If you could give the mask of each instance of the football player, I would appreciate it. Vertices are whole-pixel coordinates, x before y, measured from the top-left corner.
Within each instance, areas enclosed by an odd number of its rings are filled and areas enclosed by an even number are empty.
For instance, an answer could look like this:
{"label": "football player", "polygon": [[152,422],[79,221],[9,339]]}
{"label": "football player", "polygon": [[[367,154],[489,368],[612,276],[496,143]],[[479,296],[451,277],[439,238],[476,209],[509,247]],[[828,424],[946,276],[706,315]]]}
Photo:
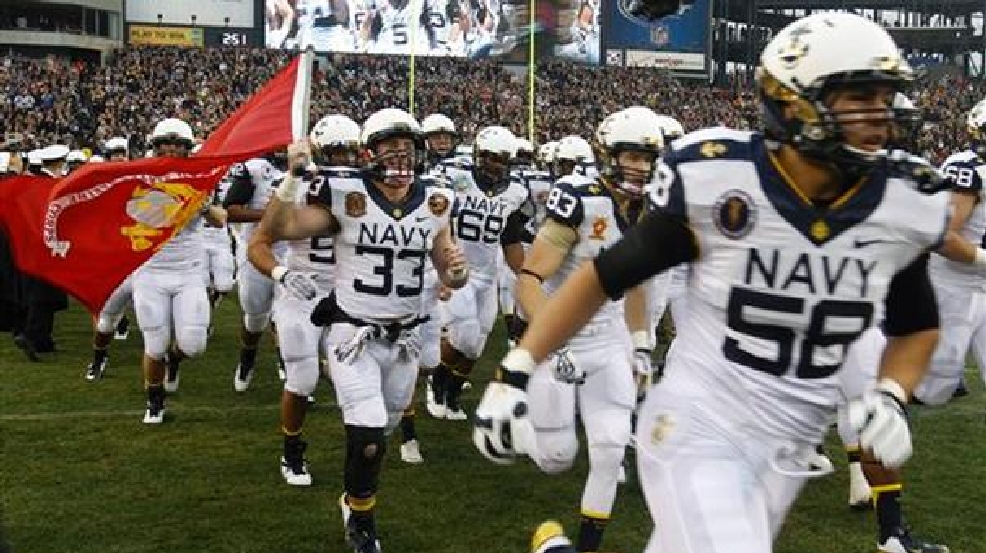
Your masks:
{"label": "football player", "polygon": [[[235,281],[236,260],[234,254],[236,246],[228,227],[217,227],[203,221],[200,229],[203,239],[207,256],[206,260],[209,277],[209,290],[210,304],[214,310],[219,303],[233,288]],[[214,200],[221,205],[224,201],[227,193],[233,182],[232,176],[228,173],[219,183]]]}
{"label": "football player", "polygon": [[[281,266],[274,250],[274,238],[261,227],[252,236],[249,257],[261,273],[274,275],[279,283],[273,308],[273,318],[278,329],[277,338],[284,361],[286,376],[281,401],[281,424],[283,436],[283,454],[281,458],[281,475],[290,486],[311,486],[312,480],[304,453],[308,445],[301,436],[309,399],[315,390],[320,372],[319,343],[322,329],[311,322],[310,318],[318,297],[326,297],[331,293],[334,259],[331,236],[325,234],[289,241]],[[360,126],[347,116],[334,113],[319,120],[310,132],[310,141],[319,169],[312,174],[306,174],[293,203],[302,206],[316,203],[320,190],[331,176],[356,172],[360,135]]]}
{"label": "football player", "polygon": [[[578,451],[576,404],[587,436],[590,466],[581,502],[581,521],[577,547],[579,551],[599,552],[604,529],[609,521],[624,455],[631,436],[631,418],[635,403],[634,373],[650,374],[651,339],[644,286],[639,286],[627,294],[626,302],[611,301],[592,317],[591,321],[548,361],[537,368],[528,385],[531,402],[530,420],[535,430],[536,446],[528,454],[544,472],[556,473],[570,468]],[[622,112],[606,118],[599,127],[600,177],[596,180],[572,174],[556,181],[546,203],[547,218],[537,235],[517,279],[517,298],[526,315],[537,320],[547,299],[577,268],[614,244],[642,212],[644,187],[652,178],[663,143],[654,112],[649,117]]]}
{"label": "football player", "polygon": [[942,170],[953,185],[950,193],[953,210],[949,234],[940,253],[944,255],[932,257],[929,268],[943,324],[943,332],[927,375],[915,391],[915,397],[926,404],[941,405],[951,399],[961,383],[968,353],[971,349],[982,374],[986,377],[986,266],[986,193],[982,173],[986,168],[986,99],[976,104],[966,117],[967,127],[972,140],[968,149],[951,155],[942,166]]}
{"label": "football player", "polygon": [[456,147],[459,143],[460,137],[452,120],[443,114],[435,113],[424,118],[421,122],[427,149],[428,163],[428,170],[432,169],[439,163],[454,156]]}
{"label": "football player", "polygon": [[[108,365],[108,348],[111,338],[125,339],[129,331],[129,322],[125,313],[127,308],[132,302],[132,276],[128,276],[109,297],[96,319],[93,340],[93,357],[86,370],[85,377],[89,382],[102,378]],[[113,137],[104,143],[103,150],[107,159],[112,162],[129,160],[129,151],[127,139],[122,137]]]}
{"label": "football player", "polygon": [[266,0],[265,5],[265,18],[267,42],[267,46],[273,48],[280,48],[285,45],[285,41],[292,30],[294,24],[295,11],[290,0]]}
{"label": "football player", "polygon": [[441,347],[441,363],[432,375],[428,409],[431,416],[453,420],[466,420],[466,415],[459,402],[463,385],[483,350],[494,325],[498,308],[498,250],[502,248],[505,261],[513,271],[519,270],[523,257],[522,241],[525,224],[530,215],[529,196],[523,184],[510,176],[510,163],[516,147],[516,137],[505,127],[492,126],[481,129],[476,136],[472,158],[457,157],[442,163],[442,174],[455,190],[456,202],[453,214],[456,239],[462,246],[471,268],[471,277],[467,286],[452,293],[448,301],[442,304],[442,322],[445,330]]}
{"label": "football player", "polygon": [[[259,272],[248,260],[244,252],[238,263],[237,280],[240,304],[243,312],[243,324],[241,328],[241,345],[239,362],[234,372],[234,391],[241,392],[248,390],[253,377],[259,341],[270,322],[275,286],[274,281]],[[253,232],[274,192],[277,183],[284,175],[269,159],[255,158],[234,166],[229,170],[233,181],[227,193],[224,205],[228,211],[230,223],[239,223],[239,239],[244,243],[248,243]],[[275,255],[279,258],[285,254],[286,243],[274,245]]]}
{"label": "football player", "polygon": [[[418,364],[417,327],[420,323],[425,256],[431,258],[443,284],[453,289],[465,285],[470,270],[448,226],[454,198],[451,191],[427,186],[416,177],[423,168],[424,146],[420,125],[406,111],[386,108],[371,115],[364,123],[361,140],[365,148],[366,170],[358,176],[348,172],[327,179],[318,190],[317,206],[298,206],[293,203],[310,159],[304,143],[292,145],[289,150],[290,171],[264,215],[264,232],[273,239],[299,239],[331,233],[336,260],[334,272],[334,293],[319,303],[312,316],[312,321],[329,327],[322,341],[329,359],[330,371],[345,424],[346,444],[344,476],[345,492],[340,499],[348,544],[355,553],[380,553],[374,514],[379,476],[388,435],[395,427],[413,394]],[[272,276],[284,281],[291,272]]]}
{"label": "football player", "polygon": [[296,9],[298,16],[298,25],[299,29],[297,37],[298,48],[303,50],[310,46],[320,52],[353,52],[355,48],[355,37],[349,26],[349,3],[345,0],[299,0]]}
{"label": "football player", "polygon": [[553,178],[558,179],[573,174],[594,178],[592,166],[595,162],[592,146],[584,138],[574,135],[570,135],[559,140],[552,157],[551,171]]}
{"label": "football player", "polygon": [[434,49],[435,37],[428,14],[427,8],[410,0],[383,0],[377,8],[369,11],[368,24],[364,24],[360,31],[362,40],[368,53],[385,54],[410,54],[412,42],[415,54],[426,55]]}
{"label": "football player", "polygon": [[[177,375],[173,381],[177,384],[178,365],[183,358],[195,356],[205,351],[210,314],[204,262],[205,254],[197,220],[193,220],[147,261],[133,276],[133,297],[137,319],[144,341],[143,369],[148,400],[143,422],[147,424],[161,424],[164,420],[167,385],[165,373]],[[150,141],[156,157],[187,157],[195,143],[191,127],[181,119],[170,118],[157,123],[152,132]],[[208,201],[200,214],[212,224],[221,226],[225,224],[225,211]],[[174,332],[174,343],[168,348]]]}
{"label": "football player", "polygon": [[533,449],[533,429],[527,416],[527,384],[536,365],[588,322],[601,306],[652,276],[683,262],[692,264],[688,288],[691,312],[680,327],[661,382],[649,392],[639,414],[636,436],[638,471],[655,527],[646,551],[768,553],[790,506],[806,479],[832,467],[816,450],[840,401],[838,374],[848,348],[866,329],[881,320],[890,339],[882,355],[879,382],[848,404],[849,420],[860,436],[860,445],[888,468],[900,467],[911,455],[912,445],[904,406],[925,371],[937,341],[938,315],[926,268],[928,251],[938,245],[947,231],[947,197],[921,194],[911,176],[892,171],[885,154],[897,116],[891,106],[894,93],[912,83],[913,74],[890,35],[880,25],[854,14],[824,12],[799,19],[777,33],[763,51],[757,80],[765,121],[765,134],[716,128],[693,133],[675,142],[660,164],[648,195],[654,208],[615,245],[575,272],[534,318],[517,348],[509,352],[477,408],[474,441],[484,455],[499,460]]}

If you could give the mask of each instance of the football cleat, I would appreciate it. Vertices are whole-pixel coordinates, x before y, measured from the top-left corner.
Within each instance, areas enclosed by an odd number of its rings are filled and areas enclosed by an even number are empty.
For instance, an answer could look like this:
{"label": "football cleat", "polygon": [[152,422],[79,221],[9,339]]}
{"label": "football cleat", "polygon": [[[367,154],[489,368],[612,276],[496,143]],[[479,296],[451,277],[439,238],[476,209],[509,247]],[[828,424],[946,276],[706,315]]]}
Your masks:
{"label": "football cleat", "polygon": [[129,334],[129,329],[130,323],[128,318],[124,315],[119,321],[116,326],[114,334],[114,340],[126,340]]}
{"label": "football cleat", "polygon": [[849,470],[850,482],[848,503],[851,510],[868,510],[873,508],[872,497],[872,492],[859,463],[849,463]]}
{"label": "football cleat", "polygon": [[287,484],[294,486],[312,486],[312,480],[304,454],[307,444],[306,442],[298,441],[296,446],[289,451],[285,451],[285,455],[281,456],[281,474]]}
{"label": "football cleat", "polygon": [[172,361],[170,357],[166,355],[165,359],[166,369],[165,378],[163,384],[165,391],[171,393],[177,392],[179,385],[180,378],[179,365],[179,361],[177,360]]}
{"label": "football cleat", "polygon": [[85,377],[87,381],[94,381],[102,378],[107,366],[108,361],[108,357],[104,357],[100,362],[92,362],[88,365]]}
{"label": "football cleat", "polygon": [[563,527],[558,522],[549,520],[540,524],[533,535],[530,549],[531,553],[575,553],[575,549],[572,545],[569,539],[565,536]]}
{"label": "football cleat", "polygon": [[420,446],[418,440],[412,439],[401,444],[400,449],[401,458],[405,463],[414,464],[418,464],[423,463],[424,460],[420,452]]}
{"label": "football cleat", "polygon": [[930,543],[915,537],[910,534],[909,528],[905,527],[899,527],[882,543],[877,546],[880,553],[949,553],[949,549],[946,545]]}
{"label": "football cleat", "polygon": [[254,367],[248,365],[238,364],[234,374],[234,390],[237,392],[244,392],[248,390],[254,374]]}
{"label": "football cleat", "polygon": [[160,424],[164,422],[165,408],[163,404],[157,405],[148,401],[143,420],[143,424]]}
{"label": "football cleat", "polygon": [[446,415],[446,406],[440,401],[444,401],[444,398],[438,398],[432,385],[432,379],[430,375],[426,380],[426,408],[428,412],[433,418],[444,419]]}
{"label": "football cleat", "polygon": [[381,553],[381,548],[380,543],[376,536],[364,531],[357,529],[351,516],[351,510],[346,501],[346,495],[344,492],[338,502],[342,515],[345,532],[345,539],[348,546],[352,549],[353,553]]}

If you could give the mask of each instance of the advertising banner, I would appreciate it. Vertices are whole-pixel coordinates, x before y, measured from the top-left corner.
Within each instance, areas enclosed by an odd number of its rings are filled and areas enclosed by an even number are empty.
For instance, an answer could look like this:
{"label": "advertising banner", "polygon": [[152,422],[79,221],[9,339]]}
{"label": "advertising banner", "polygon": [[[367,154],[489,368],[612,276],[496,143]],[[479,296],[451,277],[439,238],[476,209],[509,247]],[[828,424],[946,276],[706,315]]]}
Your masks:
{"label": "advertising banner", "polygon": [[710,48],[710,36],[712,0],[683,0],[669,3],[668,15],[654,21],[648,21],[633,14],[638,0],[610,0],[604,4],[604,27],[603,38],[606,65],[638,65],[659,67],[677,71],[703,73],[708,72],[708,55]]}
{"label": "advertising banner", "polygon": [[128,30],[128,44],[133,45],[204,47],[204,33],[202,28],[194,28],[159,26],[129,25]]}

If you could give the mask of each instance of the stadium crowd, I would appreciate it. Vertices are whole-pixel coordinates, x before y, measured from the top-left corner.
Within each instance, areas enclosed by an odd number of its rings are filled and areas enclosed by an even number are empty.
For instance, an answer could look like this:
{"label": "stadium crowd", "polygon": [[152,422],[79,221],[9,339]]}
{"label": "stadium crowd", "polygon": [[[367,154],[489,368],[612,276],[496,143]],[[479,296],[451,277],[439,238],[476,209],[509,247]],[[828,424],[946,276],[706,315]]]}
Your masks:
{"label": "stadium crowd", "polygon": [[[0,84],[8,92],[0,97],[0,130],[7,139],[21,140],[23,150],[55,143],[92,148],[113,135],[127,136],[140,149],[153,122],[172,115],[193,122],[197,135],[204,136],[289,59],[289,52],[261,49],[128,48],[115,52],[105,66],[60,61],[5,58],[0,66]],[[693,81],[677,80],[662,72],[644,68],[587,67],[563,61],[545,61],[536,68],[536,126],[538,142],[594,128],[605,114],[625,105],[642,104],[677,118],[688,130],[713,125],[747,128],[757,125],[757,105],[750,88],[738,84],[724,89]],[[469,61],[452,58],[417,58],[415,68],[415,112],[423,115],[441,111],[460,123],[462,132],[469,137],[480,126],[496,120],[519,134],[528,134],[527,80],[494,60]],[[313,120],[329,112],[341,112],[361,121],[365,114],[384,107],[408,103],[408,58],[341,54],[320,65],[316,79]],[[926,121],[919,141],[920,153],[937,164],[966,141],[965,124],[953,114],[966,113],[986,91],[984,84],[955,77],[921,81],[912,94]]]}

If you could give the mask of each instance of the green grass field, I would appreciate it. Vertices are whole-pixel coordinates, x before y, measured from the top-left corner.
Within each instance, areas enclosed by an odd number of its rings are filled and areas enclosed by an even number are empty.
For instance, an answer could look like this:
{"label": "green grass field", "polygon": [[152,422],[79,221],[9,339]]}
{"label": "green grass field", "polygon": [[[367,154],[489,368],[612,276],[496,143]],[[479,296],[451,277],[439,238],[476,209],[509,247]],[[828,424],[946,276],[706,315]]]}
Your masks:
{"label": "green grass field", "polygon": [[[205,355],[184,363],[180,391],[169,399],[167,424],[149,428],[141,423],[144,401],[139,368],[140,336],[135,330],[126,342],[113,342],[107,376],[93,384],[82,377],[91,352],[89,317],[78,307],[58,315],[56,337],[62,351],[42,363],[28,363],[6,336],[0,336],[0,481],[3,532],[14,553],[346,552],[336,501],[342,488],[342,429],[329,383],[321,382],[305,431],[315,486],[301,490],[284,485],[279,473],[280,438],[277,407],[280,391],[272,350],[266,341],[252,388],[243,395],[232,391],[232,374],[237,358],[238,305],[229,297],[216,312],[216,332]],[[584,458],[569,474],[551,477],[540,474],[529,462],[503,468],[485,461],[471,446],[469,423],[430,420],[419,396],[419,433],[426,462],[415,467],[403,464],[393,441],[382,478],[378,517],[384,551],[392,553],[524,553],[535,524],[546,518],[557,518],[574,531],[586,465]],[[913,416],[917,452],[907,471],[905,511],[916,531],[949,544],[953,552],[986,553],[986,450],[983,387],[977,376],[970,383],[973,393],[944,409],[918,409]],[[871,553],[876,550],[873,514],[851,512],[845,507],[847,478],[842,469],[835,475],[809,484],[792,513],[775,550],[780,553]],[[629,483],[621,488],[603,549],[625,553],[642,552],[651,525],[632,469]],[[502,350],[503,337],[498,331],[472,390],[466,393],[466,408],[472,408]],[[845,458],[834,439],[828,451],[841,469]]]}

